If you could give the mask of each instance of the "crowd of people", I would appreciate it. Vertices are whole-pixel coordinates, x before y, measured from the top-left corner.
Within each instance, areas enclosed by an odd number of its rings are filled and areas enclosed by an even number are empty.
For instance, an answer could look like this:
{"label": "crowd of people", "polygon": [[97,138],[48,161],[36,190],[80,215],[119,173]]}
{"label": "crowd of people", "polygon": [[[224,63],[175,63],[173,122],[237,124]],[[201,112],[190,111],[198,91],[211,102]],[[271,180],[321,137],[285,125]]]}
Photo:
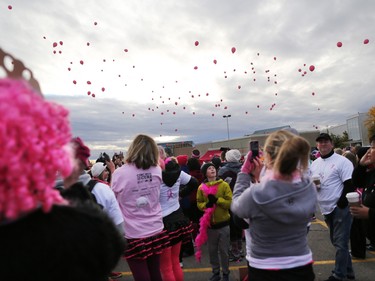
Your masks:
{"label": "crowd of people", "polygon": [[[335,150],[331,135],[322,132],[316,139],[317,150],[312,157],[310,144],[295,131],[282,130],[270,133],[257,157],[250,150],[244,159],[239,150],[232,149],[206,163],[199,161],[200,153],[196,148],[189,155],[171,155],[156,143],[152,137],[142,134],[136,136],[125,154],[117,153],[111,157],[103,152],[92,166],[89,161],[90,149],[80,137],[72,137],[66,109],[45,100],[25,83],[19,80],[0,79],[1,134],[0,195],[0,278],[6,280],[51,280],[45,273],[53,274],[55,280],[105,281],[121,277],[121,273],[113,271],[121,257],[128,263],[135,281],[183,281],[183,256],[194,255],[200,262],[204,243],[208,246],[208,258],[212,268],[211,281],[230,280],[229,264],[246,257],[248,268],[248,280],[315,280],[312,253],[307,241],[309,225],[318,205],[329,228],[330,240],[336,251],[334,269],[326,281],[355,280],[352,257],[366,258],[366,247],[373,251],[375,239],[375,136],[370,137],[370,147]],[[357,191],[361,204],[349,205],[346,195]],[[312,178],[319,178],[319,184],[314,183]],[[246,245],[244,252],[242,243],[244,236]],[[16,269],[20,266],[24,267],[21,272]]]}

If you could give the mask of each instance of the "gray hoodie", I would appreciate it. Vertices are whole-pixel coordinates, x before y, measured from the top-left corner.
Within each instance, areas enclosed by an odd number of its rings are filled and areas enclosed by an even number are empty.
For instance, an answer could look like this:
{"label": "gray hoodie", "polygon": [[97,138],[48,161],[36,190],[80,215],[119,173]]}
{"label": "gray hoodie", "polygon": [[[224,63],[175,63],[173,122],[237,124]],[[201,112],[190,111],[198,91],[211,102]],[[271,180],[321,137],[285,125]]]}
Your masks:
{"label": "gray hoodie", "polygon": [[276,257],[300,256],[309,254],[311,252],[307,242],[307,225],[316,209],[317,199],[316,189],[313,183],[308,179],[303,179],[298,183],[293,183],[277,180],[267,180],[259,184],[250,185],[250,175],[239,172],[233,194],[233,199],[231,207],[232,212],[243,218],[250,218],[250,231],[251,239],[250,256],[259,259],[263,259]]}

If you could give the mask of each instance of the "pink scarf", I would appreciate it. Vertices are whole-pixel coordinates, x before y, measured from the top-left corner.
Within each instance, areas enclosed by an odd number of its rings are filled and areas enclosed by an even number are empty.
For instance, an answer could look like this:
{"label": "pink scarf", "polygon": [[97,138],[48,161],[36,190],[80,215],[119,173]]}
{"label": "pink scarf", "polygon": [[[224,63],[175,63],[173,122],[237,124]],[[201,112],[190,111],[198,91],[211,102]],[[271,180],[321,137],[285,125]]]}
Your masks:
{"label": "pink scarf", "polygon": [[[202,252],[201,247],[208,239],[207,230],[209,226],[210,228],[210,220],[216,208],[216,204],[211,208],[206,208],[203,215],[200,219],[200,224],[199,233],[195,239],[195,243],[197,250],[195,254],[195,257],[198,262],[202,261],[201,260],[201,256]],[[218,185],[216,185],[209,187],[203,183],[201,189],[206,197],[210,194],[216,195],[218,189]]]}

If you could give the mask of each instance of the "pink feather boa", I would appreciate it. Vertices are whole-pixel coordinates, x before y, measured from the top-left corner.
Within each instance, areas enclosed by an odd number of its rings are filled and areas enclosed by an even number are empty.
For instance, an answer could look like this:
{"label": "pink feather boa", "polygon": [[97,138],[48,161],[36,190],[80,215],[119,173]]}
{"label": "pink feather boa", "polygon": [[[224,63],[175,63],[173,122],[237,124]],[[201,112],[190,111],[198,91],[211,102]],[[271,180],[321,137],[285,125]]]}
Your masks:
{"label": "pink feather boa", "polygon": [[[202,253],[201,247],[208,239],[207,230],[210,226],[210,221],[213,214],[216,208],[216,204],[211,208],[206,208],[203,215],[200,220],[200,224],[199,233],[196,238],[195,240],[195,244],[197,249],[195,255],[196,260],[199,262],[201,261],[201,257]],[[209,187],[207,185],[203,184],[202,185],[201,189],[206,197],[210,194],[216,195],[218,189],[218,185],[216,185]]]}

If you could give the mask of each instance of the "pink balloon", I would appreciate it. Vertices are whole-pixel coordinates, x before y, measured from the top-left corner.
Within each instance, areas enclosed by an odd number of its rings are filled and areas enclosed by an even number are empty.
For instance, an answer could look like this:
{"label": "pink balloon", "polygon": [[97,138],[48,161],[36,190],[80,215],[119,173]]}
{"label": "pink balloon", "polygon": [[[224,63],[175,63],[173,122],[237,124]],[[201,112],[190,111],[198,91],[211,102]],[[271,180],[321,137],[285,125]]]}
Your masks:
{"label": "pink balloon", "polygon": [[311,72],[314,71],[315,67],[316,66],[312,65],[309,67],[309,69]]}
{"label": "pink balloon", "polygon": [[365,39],[363,43],[366,44],[370,43],[369,42],[369,39]]}
{"label": "pink balloon", "polygon": [[342,42],[337,42],[337,47],[340,47],[338,48],[342,47]]}
{"label": "pink balloon", "polygon": [[233,54],[236,52],[236,48],[234,47],[233,48],[232,46],[231,51]]}

